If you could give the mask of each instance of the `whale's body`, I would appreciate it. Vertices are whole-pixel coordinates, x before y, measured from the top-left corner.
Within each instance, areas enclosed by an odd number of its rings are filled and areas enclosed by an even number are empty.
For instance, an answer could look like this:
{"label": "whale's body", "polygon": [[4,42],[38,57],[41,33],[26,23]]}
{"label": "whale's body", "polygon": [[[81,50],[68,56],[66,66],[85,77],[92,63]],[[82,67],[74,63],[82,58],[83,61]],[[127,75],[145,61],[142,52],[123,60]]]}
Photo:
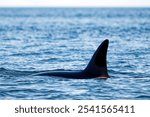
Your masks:
{"label": "whale's body", "polygon": [[107,51],[109,42],[110,41],[106,39],[106,40],[103,41],[99,47],[98,47],[89,63],[85,69],[80,71],[50,71],[37,73],[36,75],[45,76],[54,76],[68,78],[78,79],[82,79],[99,78],[108,78],[109,76],[107,70],[107,60],[106,62],[107,55]]}

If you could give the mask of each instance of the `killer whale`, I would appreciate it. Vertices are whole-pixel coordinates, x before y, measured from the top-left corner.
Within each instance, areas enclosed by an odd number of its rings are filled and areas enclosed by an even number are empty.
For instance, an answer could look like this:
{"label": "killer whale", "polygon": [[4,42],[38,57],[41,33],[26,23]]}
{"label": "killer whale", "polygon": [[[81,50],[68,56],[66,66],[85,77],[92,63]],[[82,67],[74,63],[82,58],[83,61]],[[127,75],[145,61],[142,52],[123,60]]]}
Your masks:
{"label": "killer whale", "polygon": [[92,58],[85,69],[80,71],[51,71],[41,72],[34,75],[43,76],[54,76],[67,78],[78,79],[82,79],[99,78],[104,79],[109,78],[107,67],[107,49],[108,51],[109,40],[107,39],[103,41],[97,49],[93,55]]}

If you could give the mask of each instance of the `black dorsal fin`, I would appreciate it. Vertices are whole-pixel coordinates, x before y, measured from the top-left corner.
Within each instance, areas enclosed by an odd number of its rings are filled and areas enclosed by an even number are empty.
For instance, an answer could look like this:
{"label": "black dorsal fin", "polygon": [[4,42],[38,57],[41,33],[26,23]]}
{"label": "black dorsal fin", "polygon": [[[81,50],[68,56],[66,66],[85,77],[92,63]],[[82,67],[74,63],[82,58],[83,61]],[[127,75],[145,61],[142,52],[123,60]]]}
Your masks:
{"label": "black dorsal fin", "polygon": [[92,75],[99,77],[109,77],[108,73],[107,72],[107,59],[106,61],[107,57],[107,52],[109,41],[108,39],[107,39],[103,41],[99,47],[98,47],[89,63],[85,69],[84,72],[89,75],[94,76]]}

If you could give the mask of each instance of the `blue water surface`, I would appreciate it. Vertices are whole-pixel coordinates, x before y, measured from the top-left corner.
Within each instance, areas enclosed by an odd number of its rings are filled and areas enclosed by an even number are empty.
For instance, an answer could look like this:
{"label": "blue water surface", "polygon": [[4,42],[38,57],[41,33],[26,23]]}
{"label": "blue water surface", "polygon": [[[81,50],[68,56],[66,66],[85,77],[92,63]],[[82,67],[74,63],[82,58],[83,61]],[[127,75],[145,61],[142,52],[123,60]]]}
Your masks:
{"label": "blue water surface", "polygon": [[[107,99],[111,100],[126,99],[150,99],[150,8],[0,8],[0,99],[46,99],[50,100],[69,99],[82,99],[80,100],[88,99],[92,100]],[[106,38],[110,40],[107,59],[110,78],[106,80],[94,79],[84,79],[80,80],[74,79],[68,79],[56,77],[38,76],[34,76],[28,75],[43,70],[53,70],[57,69],[66,70],[81,70],[85,68],[91,58],[92,55],[101,42]]]}

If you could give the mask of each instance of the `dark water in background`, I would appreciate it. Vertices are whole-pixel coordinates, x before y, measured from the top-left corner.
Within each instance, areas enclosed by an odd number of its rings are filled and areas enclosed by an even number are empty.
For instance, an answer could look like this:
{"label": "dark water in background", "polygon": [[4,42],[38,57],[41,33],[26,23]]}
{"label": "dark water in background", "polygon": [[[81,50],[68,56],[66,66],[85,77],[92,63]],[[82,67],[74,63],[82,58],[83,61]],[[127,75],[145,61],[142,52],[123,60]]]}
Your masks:
{"label": "dark water in background", "polygon": [[[31,8],[1,8],[0,11],[0,99],[150,99],[150,8],[129,8],[125,9],[105,8],[106,9],[96,8],[91,9],[89,8],[84,9],[80,8],[76,9],[72,8],[68,9],[62,8],[39,8],[35,9]],[[29,76],[27,75],[42,70],[52,70],[56,69],[73,70],[84,69],[98,45],[107,37],[110,41],[108,56],[108,66],[110,78],[107,80],[102,80],[94,79],[84,80],[67,79],[54,77],[38,76]]]}

